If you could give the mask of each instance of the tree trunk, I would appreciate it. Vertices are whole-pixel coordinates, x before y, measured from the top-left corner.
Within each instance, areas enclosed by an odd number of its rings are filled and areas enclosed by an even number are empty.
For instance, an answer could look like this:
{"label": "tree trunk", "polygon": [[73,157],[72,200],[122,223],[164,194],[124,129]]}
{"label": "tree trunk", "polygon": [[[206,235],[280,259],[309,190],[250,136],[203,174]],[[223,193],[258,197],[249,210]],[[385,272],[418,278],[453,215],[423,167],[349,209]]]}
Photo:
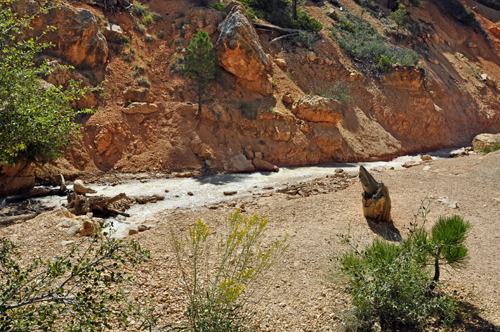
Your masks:
{"label": "tree trunk", "polygon": [[198,97],[199,95],[198,110],[197,117],[199,118],[201,117],[202,107],[202,94],[201,83],[199,83],[198,86]]}
{"label": "tree trunk", "polygon": [[297,0],[293,0],[293,19],[296,20],[297,20]]}
{"label": "tree trunk", "polygon": [[125,192],[113,197],[91,196],[79,195],[75,193],[70,193],[67,197],[68,202],[67,209],[72,213],[76,215],[83,215],[89,212],[98,212],[102,217],[111,216],[118,214],[129,216],[129,215],[123,212],[117,210],[112,204],[127,197]]}
{"label": "tree trunk", "polygon": [[377,182],[369,172],[362,166],[360,166],[359,177],[364,191],[362,195],[362,200],[364,216],[382,222],[389,222],[392,220],[390,212],[391,204],[388,187],[381,183]]}
{"label": "tree trunk", "polygon": [[438,281],[439,281],[440,274],[439,259],[437,258],[435,258],[435,264],[434,262],[435,269],[435,273],[432,281],[430,287],[429,286],[430,291],[432,291],[434,290],[436,286]]}

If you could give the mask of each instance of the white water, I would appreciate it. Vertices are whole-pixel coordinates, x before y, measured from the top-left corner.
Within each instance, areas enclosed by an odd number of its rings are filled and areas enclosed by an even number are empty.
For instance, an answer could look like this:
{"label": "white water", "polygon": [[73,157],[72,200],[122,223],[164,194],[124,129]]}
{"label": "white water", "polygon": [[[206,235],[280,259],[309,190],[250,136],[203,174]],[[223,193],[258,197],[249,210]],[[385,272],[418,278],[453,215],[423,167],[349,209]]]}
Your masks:
{"label": "white water", "polygon": [[[271,187],[276,190],[282,187],[312,180],[333,174],[336,168],[340,168],[349,173],[358,173],[360,164],[364,166],[369,170],[375,167],[392,167],[396,170],[404,169],[401,165],[408,161],[420,161],[420,155],[398,157],[390,162],[344,163],[334,163],[322,164],[314,166],[282,168],[278,173],[260,172],[204,176],[197,178],[148,179],[146,183],[142,183],[138,180],[133,180],[114,186],[90,186],[100,195],[113,196],[123,192],[131,196],[154,195],[164,196],[166,200],[145,204],[136,204],[126,211],[132,216],[127,218],[121,216],[111,219],[117,232],[115,236],[127,236],[129,228],[136,227],[137,224],[146,223],[157,213],[177,209],[192,209],[216,204],[228,200],[232,200],[257,193],[270,192]],[[53,196],[39,199],[42,204],[59,206],[66,203],[65,197]],[[428,153],[435,159],[449,156],[451,149]],[[228,191],[237,191],[235,195],[229,197],[223,194]],[[189,191],[194,195],[188,195]]]}

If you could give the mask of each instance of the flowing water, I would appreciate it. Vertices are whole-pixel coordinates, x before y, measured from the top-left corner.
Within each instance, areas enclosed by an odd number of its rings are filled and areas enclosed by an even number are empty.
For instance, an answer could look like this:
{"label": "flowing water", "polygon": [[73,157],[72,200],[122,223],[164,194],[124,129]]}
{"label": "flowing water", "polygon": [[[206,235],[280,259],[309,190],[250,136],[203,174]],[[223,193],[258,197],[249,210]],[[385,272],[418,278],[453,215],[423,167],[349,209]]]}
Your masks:
{"label": "flowing water", "polygon": [[[127,211],[131,216],[127,218],[120,216],[116,218],[110,218],[116,231],[115,236],[127,236],[129,229],[154,218],[157,213],[172,211],[178,209],[194,209],[212,205],[228,200],[232,200],[258,193],[268,192],[272,189],[279,189],[285,186],[313,180],[333,174],[336,168],[341,168],[352,174],[358,174],[360,164],[369,170],[375,167],[392,167],[396,170],[403,170],[402,164],[408,161],[420,161],[420,155],[398,157],[388,162],[342,163],[332,163],[320,164],[316,166],[281,168],[278,173],[270,172],[260,172],[203,176],[195,178],[175,178],[149,179],[144,184],[138,180],[131,180],[115,186],[89,186],[97,191],[97,195],[113,196],[123,192],[131,196],[156,195],[164,196],[165,199],[154,204],[135,204]],[[43,204],[60,206],[67,203],[66,197],[53,196],[38,199]],[[447,149],[429,153],[435,159],[449,157],[451,149]],[[235,191],[235,195],[229,196],[224,195],[224,192]],[[67,189],[72,189],[70,185]]]}

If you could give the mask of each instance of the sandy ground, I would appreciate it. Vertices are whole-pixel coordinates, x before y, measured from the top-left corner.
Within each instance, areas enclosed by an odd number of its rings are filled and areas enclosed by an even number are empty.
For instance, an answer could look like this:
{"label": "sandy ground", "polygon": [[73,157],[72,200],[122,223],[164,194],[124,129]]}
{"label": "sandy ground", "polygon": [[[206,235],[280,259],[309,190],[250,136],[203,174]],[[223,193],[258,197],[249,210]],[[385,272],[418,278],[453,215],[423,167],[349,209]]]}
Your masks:
{"label": "sandy ground", "polygon": [[[245,217],[256,213],[269,219],[268,240],[288,234],[290,245],[276,271],[265,280],[264,294],[259,301],[251,302],[248,311],[248,324],[259,331],[338,331],[343,329],[343,317],[350,311],[349,296],[345,290],[345,284],[332,269],[331,257],[345,249],[335,235],[341,233],[346,234],[350,224],[351,234],[362,245],[370,242],[378,234],[387,234],[393,237],[404,236],[422,201],[427,198],[432,203],[426,226],[430,227],[442,215],[460,214],[474,226],[466,243],[470,250],[470,259],[466,267],[460,271],[448,270],[442,278],[471,309],[462,323],[452,329],[456,331],[500,331],[500,270],[498,265],[500,244],[500,152],[490,154],[439,160],[400,171],[388,170],[374,173],[375,178],[389,187],[392,203],[393,224],[387,225],[370,223],[363,217],[361,207],[361,185],[358,179],[353,179],[345,190],[303,197],[277,193],[245,198],[214,209],[205,209],[175,212],[167,211],[160,215],[151,230],[130,237],[151,251],[152,260],[132,272],[137,276],[137,284],[128,287],[127,292],[140,298],[150,294],[158,301],[157,311],[164,314],[163,323],[174,323],[181,319],[184,308],[184,296],[168,239],[171,228],[182,233],[200,217],[213,229],[217,230],[227,215],[243,204]],[[39,219],[0,228],[0,235],[21,243],[21,252],[24,257],[38,255],[45,257],[55,256],[68,249],[62,241],[75,240],[56,228],[57,220]],[[444,197],[457,202],[458,208],[454,209],[439,201],[437,197]]]}

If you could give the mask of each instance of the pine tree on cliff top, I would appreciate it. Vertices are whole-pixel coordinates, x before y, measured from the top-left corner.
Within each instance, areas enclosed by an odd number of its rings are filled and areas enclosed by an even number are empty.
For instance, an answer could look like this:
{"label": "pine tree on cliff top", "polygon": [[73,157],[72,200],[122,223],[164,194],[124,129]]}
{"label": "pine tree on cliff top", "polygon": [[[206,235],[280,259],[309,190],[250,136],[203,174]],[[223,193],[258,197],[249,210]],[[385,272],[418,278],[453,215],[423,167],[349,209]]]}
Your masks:
{"label": "pine tree on cliff top", "polygon": [[201,30],[191,39],[188,49],[186,60],[184,67],[186,77],[192,79],[195,83],[198,94],[198,111],[197,115],[201,116],[202,100],[203,91],[207,88],[209,80],[214,79],[215,75],[215,54],[212,43],[211,44],[209,36],[205,31]]}

